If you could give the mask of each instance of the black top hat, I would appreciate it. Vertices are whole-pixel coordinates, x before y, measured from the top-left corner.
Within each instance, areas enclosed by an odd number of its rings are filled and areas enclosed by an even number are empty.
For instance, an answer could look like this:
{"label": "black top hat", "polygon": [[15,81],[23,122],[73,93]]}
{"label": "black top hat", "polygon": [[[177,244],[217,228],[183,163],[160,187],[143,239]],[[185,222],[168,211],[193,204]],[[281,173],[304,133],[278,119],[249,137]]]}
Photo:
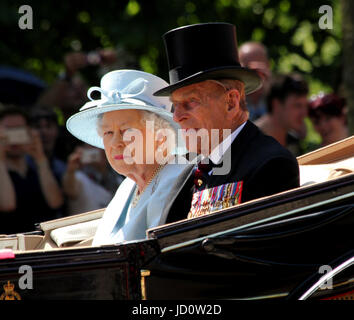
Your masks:
{"label": "black top hat", "polygon": [[168,95],[178,88],[202,81],[213,79],[234,79],[242,81],[245,85],[245,93],[248,94],[258,89],[261,85],[261,79],[255,71],[247,68],[241,67],[239,61],[236,36],[236,29],[234,25],[226,23],[205,23],[185,26],[172,30],[163,35],[168,59],[169,70],[170,86],[163,88],[153,94],[159,96],[164,96]]}

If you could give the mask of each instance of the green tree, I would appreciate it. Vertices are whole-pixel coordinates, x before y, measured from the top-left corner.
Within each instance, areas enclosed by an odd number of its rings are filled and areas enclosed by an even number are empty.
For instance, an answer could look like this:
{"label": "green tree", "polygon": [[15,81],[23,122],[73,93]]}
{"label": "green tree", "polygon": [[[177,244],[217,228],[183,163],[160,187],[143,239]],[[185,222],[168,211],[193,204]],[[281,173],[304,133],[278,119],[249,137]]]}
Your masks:
{"label": "green tree", "polygon": [[[89,51],[101,47],[105,48],[116,47],[125,52],[125,56],[134,61],[137,67],[168,79],[167,64],[161,35],[170,29],[189,24],[214,21],[230,22],[236,25],[239,44],[251,40],[261,41],[268,47],[274,72],[298,71],[303,73],[310,82],[312,94],[320,90],[329,91],[333,88],[337,88],[340,80],[342,47],[341,11],[338,0],[326,1],[334,10],[333,30],[321,30],[318,25],[321,15],[318,11],[324,1],[320,0],[307,1],[303,0],[294,1],[286,0],[201,0],[197,1],[183,0],[107,0],[102,3],[88,1],[78,7],[72,2],[61,2],[27,1],[33,7],[34,21],[34,30],[19,30],[18,25],[20,0],[0,2],[0,22],[1,34],[0,57],[1,63],[26,69],[36,74],[50,84],[63,67],[63,58],[66,52],[78,50]],[[120,61],[124,66],[125,59],[123,53]],[[90,79],[96,83],[97,79]]]}

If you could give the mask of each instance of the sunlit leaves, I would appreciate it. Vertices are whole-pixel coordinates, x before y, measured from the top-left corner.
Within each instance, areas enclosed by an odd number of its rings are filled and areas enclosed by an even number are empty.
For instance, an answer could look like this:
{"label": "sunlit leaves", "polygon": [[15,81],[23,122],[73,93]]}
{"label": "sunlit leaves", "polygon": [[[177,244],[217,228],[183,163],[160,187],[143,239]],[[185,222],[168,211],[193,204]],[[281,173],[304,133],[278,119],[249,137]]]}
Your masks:
{"label": "sunlit leaves", "polygon": [[26,69],[31,70],[33,70],[37,72],[41,70],[43,66],[42,61],[40,59],[36,58],[29,58],[25,61],[25,65]]}
{"label": "sunlit leaves", "polygon": [[269,29],[273,27],[275,23],[276,11],[274,8],[267,8],[264,12],[263,19],[263,23],[265,27],[269,28]]}
{"label": "sunlit leaves", "polygon": [[297,46],[302,46],[303,52],[308,56],[313,56],[315,53],[317,49],[317,44],[314,40],[312,32],[313,29],[311,23],[308,21],[302,21],[300,25],[296,30],[291,40],[291,43]]}
{"label": "sunlit leaves", "polygon": [[334,59],[339,55],[341,49],[339,43],[333,37],[329,36],[330,37],[327,37],[321,49],[321,58],[322,60],[325,65],[329,65],[333,63]]}
{"label": "sunlit leaves", "polygon": [[281,2],[280,0],[279,7],[278,5],[280,11],[284,13],[285,13],[289,12],[291,5],[289,0],[282,0]]}
{"label": "sunlit leaves", "polygon": [[90,14],[89,13],[85,11],[82,11],[78,13],[78,20],[82,23],[89,23],[91,19],[90,16]]}
{"label": "sunlit leaves", "polygon": [[321,91],[323,91],[325,93],[329,93],[333,91],[333,89],[329,86],[325,84],[318,79],[312,79],[309,83],[309,95],[316,95]]}
{"label": "sunlit leaves", "polygon": [[310,73],[313,69],[312,64],[306,59],[296,53],[290,53],[287,55],[281,56],[278,63],[278,68],[279,72],[281,72],[286,73],[291,72],[297,69],[305,73]]}
{"label": "sunlit leaves", "polygon": [[148,51],[146,55],[141,56],[139,62],[141,67],[143,71],[155,74],[157,73],[157,60],[159,56],[159,54],[158,50],[154,47],[151,46]]}
{"label": "sunlit leaves", "polygon": [[253,31],[252,35],[251,37],[253,41],[255,41],[262,42],[264,38],[265,34],[265,30],[260,28],[255,28]]}
{"label": "sunlit leaves", "polygon": [[231,0],[217,0],[216,3],[217,6],[222,7],[227,7],[231,6],[232,2]]}
{"label": "sunlit leaves", "polygon": [[138,2],[134,0],[130,0],[127,5],[126,9],[126,13],[130,16],[134,16],[137,15],[140,11],[140,6]]}
{"label": "sunlit leaves", "polygon": [[245,9],[247,9],[252,8],[254,1],[255,0],[241,0],[237,1],[234,2],[237,2],[239,7]]}
{"label": "sunlit leaves", "polygon": [[[65,53],[80,50],[87,52],[102,47],[124,48],[125,55],[119,54],[119,67],[132,66],[168,78],[166,55],[163,51],[162,35],[170,29],[189,24],[213,21],[222,21],[234,23],[237,29],[237,37],[240,44],[250,40],[259,41],[265,44],[269,53],[273,72],[299,71],[305,73],[311,81],[309,85],[316,89],[334,84],[333,75],[341,63],[340,57],[342,44],[340,4],[338,0],[300,0],[296,1],[284,0],[152,0],[145,1],[137,0],[105,0],[104,6],[88,2],[78,8],[69,3],[63,3],[54,10],[48,1],[33,6],[35,29],[31,32],[21,32],[16,28],[18,17],[16,0],[10,3],[0,2],[0,27],[7,36],[0,46],[0,59],[6,64],[25,68],[49,82],[54,81],[63,65]],[[321,16],[317,11],[322,4],[329,4],[333,9],[333,30],[320,30],[318,23]]]}

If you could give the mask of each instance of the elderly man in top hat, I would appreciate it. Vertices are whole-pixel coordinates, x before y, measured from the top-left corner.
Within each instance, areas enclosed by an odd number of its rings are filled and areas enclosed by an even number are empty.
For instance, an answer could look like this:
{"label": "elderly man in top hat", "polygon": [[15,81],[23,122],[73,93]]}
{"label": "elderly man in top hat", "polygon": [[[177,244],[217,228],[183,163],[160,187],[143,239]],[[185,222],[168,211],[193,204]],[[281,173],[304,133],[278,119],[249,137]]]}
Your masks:
{"label": "elderly man in top hat", "polygon": [[[243,67],[239,64],[235,26],[227,23],[206,23],[186,26],[169,31],[163,36],[168,58],[170,85],[154,93],[158,96],[170,96],[174,106],[174,119],[187,134],[194,129],[198,132],[201,128],[210,136],[208,151],[201,147],[201,142],[193,145],[186,140],[186,144],[189,151],[204,155],[204,160],[198,163],[198,167],[185,182],[171,208],[166,222],[171,222],[190,217],[198,216],[208,212],[294,188],[299,187],[299,171],[298,164],[294,156],[274,139],[263,134],[248,118],[245,95],[259,89],[262,84],[257,72]],[[231,161],[228,170],[221,175],[214,172],[227,161]],[[211,137],[215,129],[219,130],[220,143]],[[226,138],[222,133],[223,129],[229,129],[230,134]]]}

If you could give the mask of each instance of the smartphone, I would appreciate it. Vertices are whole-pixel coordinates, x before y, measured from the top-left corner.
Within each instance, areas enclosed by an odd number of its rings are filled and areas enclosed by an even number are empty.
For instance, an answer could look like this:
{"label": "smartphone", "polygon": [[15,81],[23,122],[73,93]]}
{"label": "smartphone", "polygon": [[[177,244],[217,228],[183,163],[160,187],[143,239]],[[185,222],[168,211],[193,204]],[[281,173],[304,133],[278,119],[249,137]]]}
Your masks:
{"label": "smartphone", "polygon": [[92,51],[87,54],[87,63],[90,65],[99,65],[101,62],[101,57],[99,53],[95,51]]}
{"label": "smartphone", "polygon": [[27,128],[23,127],[18,127],[14,128],[7,128],[5,132],[5,134],[7,138],[7,144],[14,144],[12,145],[21,144],[28,144],[30,141],[30,137]]}
{"label": "smartphone", "polygon": [[96,163],[101,161],[101,151],[97,149],[84,149],[82,153],[81,159],[81,163],[86,164],[92,163]]}

